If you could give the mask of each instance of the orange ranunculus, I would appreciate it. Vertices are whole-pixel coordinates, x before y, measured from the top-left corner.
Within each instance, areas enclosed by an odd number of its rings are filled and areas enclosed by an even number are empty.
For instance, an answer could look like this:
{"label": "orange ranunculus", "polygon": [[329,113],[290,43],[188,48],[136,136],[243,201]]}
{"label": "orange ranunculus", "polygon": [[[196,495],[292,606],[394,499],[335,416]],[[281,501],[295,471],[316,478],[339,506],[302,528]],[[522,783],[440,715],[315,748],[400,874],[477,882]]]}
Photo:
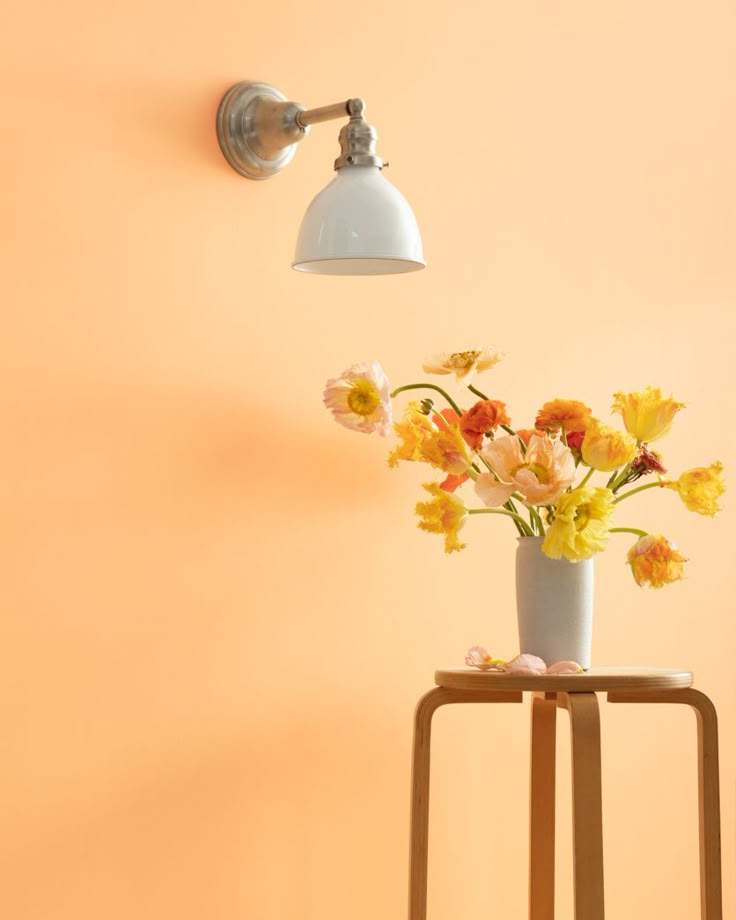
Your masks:
{"label": "orange ranunculus", "polygon": [[631,548],[627,555],[628,562],[631,566],[633,577],[639,586],[649,586],[653,588],[659,588],[682,578],[684,574],[684,564],[687,560],[667,538],[660,534],[647,534],[639,539]]}
{"label": "orange ranunculus", "polygon": [[473,450],[478,450],[482,445],[485,434],[494,430],[501,425],[510,425],[510,419],[507,414],[505,404],[499,400],[485,399],[478,402],[463,414],[459,421],[459,427],[466,441]]}
{"label": "orange ranunculus", "polygon": [[535,422],[536,427],[546,431],[554,432],[561,429],[566,433],[586,430],[588,421],[592,413],[591,409],[581,402],[575,400],[561,399],[555,399],[544,404],[538,413]]}

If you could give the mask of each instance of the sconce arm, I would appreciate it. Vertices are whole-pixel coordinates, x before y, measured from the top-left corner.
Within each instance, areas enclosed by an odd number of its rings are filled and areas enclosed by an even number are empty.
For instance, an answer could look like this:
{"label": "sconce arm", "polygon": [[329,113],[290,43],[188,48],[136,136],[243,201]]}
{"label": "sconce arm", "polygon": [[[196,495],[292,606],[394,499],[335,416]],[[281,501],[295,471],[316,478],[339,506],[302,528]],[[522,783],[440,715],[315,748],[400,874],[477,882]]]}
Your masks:
{"label": "sconce arm", "polygon": [[341,155],[335,162],[336,170],[346,165],[372,165],[382,167],[384,162],[375,154],[376,131],[362,119],[366,104],[358,97],[331,105],[308,110],[303,106],[288,100],[284,94],[269,84],[244,81],[233,86],[222,99],[217,114],[217,136],[222,151],[229,164],[240,174],[253,179],[268,178],[281,170],[293,157],[297,143],[310,131],[310,125],[349,116],[350,122],[340,132]]}

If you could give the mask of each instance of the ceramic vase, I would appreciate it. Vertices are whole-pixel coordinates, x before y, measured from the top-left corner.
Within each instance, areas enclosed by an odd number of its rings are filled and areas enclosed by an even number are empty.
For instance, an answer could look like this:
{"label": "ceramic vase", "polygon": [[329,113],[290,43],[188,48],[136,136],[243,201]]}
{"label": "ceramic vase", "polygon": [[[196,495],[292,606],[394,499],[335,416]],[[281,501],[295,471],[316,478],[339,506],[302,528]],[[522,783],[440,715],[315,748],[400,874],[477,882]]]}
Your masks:
{"label": "ceramic vase", "polygon": [[530,653],[542,658],[548,665],[565,660],[577,661],[587,671],[591,663],[594,575],[593,558],[573,563],[563,559],[551,559],[542,552],[543,537],[519,537],[516,558],[516,577],[517,611],[521,653]]}

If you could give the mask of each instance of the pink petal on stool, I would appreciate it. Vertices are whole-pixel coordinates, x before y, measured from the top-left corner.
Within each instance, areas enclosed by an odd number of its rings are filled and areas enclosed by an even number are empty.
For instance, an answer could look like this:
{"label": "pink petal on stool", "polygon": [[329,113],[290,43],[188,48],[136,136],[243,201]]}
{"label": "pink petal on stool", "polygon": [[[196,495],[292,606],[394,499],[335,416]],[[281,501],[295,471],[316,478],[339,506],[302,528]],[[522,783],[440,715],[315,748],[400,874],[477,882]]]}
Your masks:
{"label": "pink petal on stool", "polygon": [[582,673],[583,669],[577,662],[571,661],[561,661],[553,664],[547,668],[545,673],[548,675],[561,675]]}
{"label": "pink petal on stool", "polygon": [[546,667],[546,663],[539,657],[529,654],[521,654],[508,662],[504,669],[505,673],[521,676],[536,676],[545,673]]}
{"label": "pink petal on stool", "polygon": [[477,646],[469,648],[465,658],[465,663],[467,666],[476,667],[482,670],[488,670],[491,666],[491,657],[483,647]]}

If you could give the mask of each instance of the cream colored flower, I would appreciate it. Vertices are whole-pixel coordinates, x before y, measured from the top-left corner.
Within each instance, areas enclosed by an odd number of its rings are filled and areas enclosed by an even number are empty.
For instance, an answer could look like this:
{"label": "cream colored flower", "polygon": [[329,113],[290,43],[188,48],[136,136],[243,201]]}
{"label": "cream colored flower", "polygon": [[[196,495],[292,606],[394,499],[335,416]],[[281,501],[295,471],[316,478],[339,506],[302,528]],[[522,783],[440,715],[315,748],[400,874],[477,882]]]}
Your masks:
{"label": "cream colored flower", "polygon": [[553,440],[547,436],[531,435],[525,454],[519,437],[507,436],[498,438],[486,446],[481,455],[489,464],[494,473],[480,473],[475,484],[477,494],[487,506],[494,507],[503,504],[518,490],[527,505],[552,505],[572,482],[575,476],[575,460],[569,448],[559,440]]}
{"label": "cream colored flower", "polygon": [[382,437],[388,434],[392,420],[389,381],[377,360],[370,363],[359,363],[348,368],[341,376],[327,380],[323,396],[325,406],[331,410],[336,421],[347,428],[364,433],[378,432]]}
{"label": "cream colored flower", "polygon": [[445,352],[433,355],[427,358],[423,365],[423,369],[426,373],[437,374],[455,374],[456,380],[468,380],[474,373],[483,371],[492,367],[505,356],[493,347],[485,346],[480,346],[463,351],[450,353]]}

